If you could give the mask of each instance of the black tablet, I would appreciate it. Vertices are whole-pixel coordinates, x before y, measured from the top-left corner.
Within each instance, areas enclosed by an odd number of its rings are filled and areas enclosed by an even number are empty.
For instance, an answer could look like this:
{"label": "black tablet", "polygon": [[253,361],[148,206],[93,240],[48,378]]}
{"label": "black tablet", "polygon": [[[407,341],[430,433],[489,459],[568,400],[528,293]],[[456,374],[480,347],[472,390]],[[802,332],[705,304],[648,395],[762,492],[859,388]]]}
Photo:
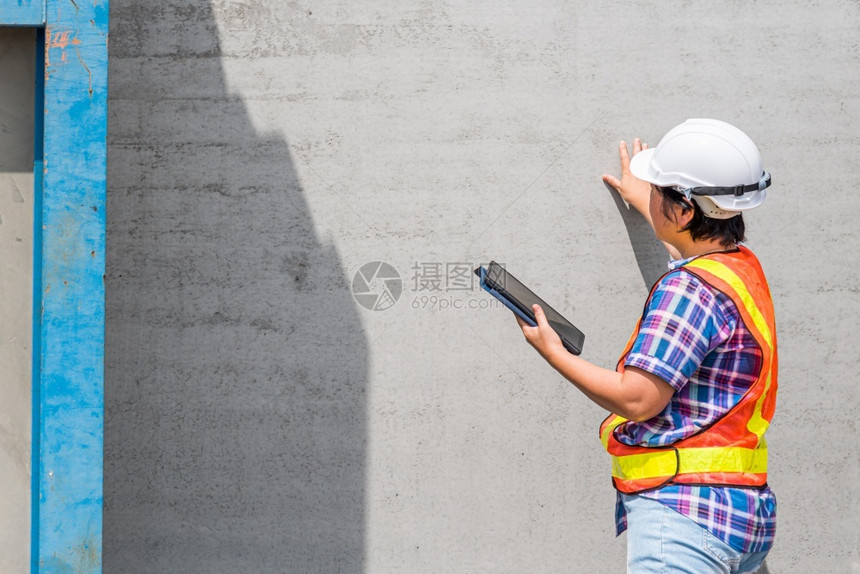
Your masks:
{"label": "black tablet", "polygon": [[478,267],[475,272],[481,279],[481,286],[527,322],[534,327],[537,323],[532,309],[532,304],[539,304],[543,310],[548,322],[560,337],[565,348],[573,354],[580,355],[584,342],[584,334],[577,328],[497,263],[492,260],[487,268]]}

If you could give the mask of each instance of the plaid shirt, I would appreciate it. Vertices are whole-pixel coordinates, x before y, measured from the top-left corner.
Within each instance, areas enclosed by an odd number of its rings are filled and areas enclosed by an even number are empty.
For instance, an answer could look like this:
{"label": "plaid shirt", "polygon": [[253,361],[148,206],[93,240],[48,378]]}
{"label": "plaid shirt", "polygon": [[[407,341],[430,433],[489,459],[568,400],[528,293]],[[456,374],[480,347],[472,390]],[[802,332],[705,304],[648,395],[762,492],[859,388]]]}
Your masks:
{"label": "plaid shirt", "polygon": [[[735,405],[754,382],[761,365],[762,353],[754,338],[745,326],[734,304],[729,297],[680,268],[662,279],[648,302],[636,340],[624,364],[639,368],[666,380],[676,391],[665,410],[652,419],[639,423],[628,423],[619,429],[617,436],[620,442],[631,445],[665,446],[692,435],[715,421]],[[755,552],[766,550],[772,546],[775,531],[776,499],[769,487],[764,489],[671,485],[640,494],[668,506],[693,520],[738,551]],[[619,493],[616,508],[616,529],[618,535],[627,528],[626,512]],[[690,260],[670,262],[670,268],[676,269]]]}

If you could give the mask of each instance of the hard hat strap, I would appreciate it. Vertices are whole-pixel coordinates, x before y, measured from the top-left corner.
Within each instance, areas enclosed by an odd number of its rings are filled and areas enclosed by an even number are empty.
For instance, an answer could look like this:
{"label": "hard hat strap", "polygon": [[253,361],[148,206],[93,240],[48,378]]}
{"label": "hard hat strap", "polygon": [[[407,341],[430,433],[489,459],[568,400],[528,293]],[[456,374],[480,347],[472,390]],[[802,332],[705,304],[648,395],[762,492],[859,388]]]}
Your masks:
{"label": "hard hat strap", "polygon": [[690,195],[708,196],[727,195],[741,196],[747,193],[751,192],[764,190],[771,185],[771,177],[768,172],[764,171],[758,183],[728,187],[698,187],[686,188],[681,190],[689,200]]}

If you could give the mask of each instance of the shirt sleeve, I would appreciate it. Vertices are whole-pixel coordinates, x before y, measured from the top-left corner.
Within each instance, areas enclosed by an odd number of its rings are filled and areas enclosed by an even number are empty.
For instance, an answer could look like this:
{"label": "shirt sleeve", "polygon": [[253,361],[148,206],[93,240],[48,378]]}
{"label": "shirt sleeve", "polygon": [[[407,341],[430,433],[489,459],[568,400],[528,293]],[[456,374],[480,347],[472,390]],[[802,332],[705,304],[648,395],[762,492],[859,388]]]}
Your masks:
{"label": "shirt sleeve", "polygon": [[698,369],[707,355],[731,336],[735,326],[725,314],[718,298],[726,296],[710,287],[693,274],[680,269],[664,276],[647,302],[639,330],[630,352],[625,359],[624,365],[635,367],[658,376],[677,390],[683,388],[689,379]]}

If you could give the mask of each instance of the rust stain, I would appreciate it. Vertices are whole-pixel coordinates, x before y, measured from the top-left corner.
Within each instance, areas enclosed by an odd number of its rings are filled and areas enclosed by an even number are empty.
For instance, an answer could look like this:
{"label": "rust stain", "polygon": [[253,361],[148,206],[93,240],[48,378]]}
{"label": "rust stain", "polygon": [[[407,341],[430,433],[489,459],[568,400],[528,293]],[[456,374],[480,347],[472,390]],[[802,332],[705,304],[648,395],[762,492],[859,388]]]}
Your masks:
{"label": "rust stain", "polygon": [[[45,80],[48,80],[50,64],[50,48],[49,46],[50,42],[46,40],[44,49],[45,63]],[[53,31],[50,25],[46,25],[45,31],[45,35],[46,39],[50,39],[52,37]]]}

